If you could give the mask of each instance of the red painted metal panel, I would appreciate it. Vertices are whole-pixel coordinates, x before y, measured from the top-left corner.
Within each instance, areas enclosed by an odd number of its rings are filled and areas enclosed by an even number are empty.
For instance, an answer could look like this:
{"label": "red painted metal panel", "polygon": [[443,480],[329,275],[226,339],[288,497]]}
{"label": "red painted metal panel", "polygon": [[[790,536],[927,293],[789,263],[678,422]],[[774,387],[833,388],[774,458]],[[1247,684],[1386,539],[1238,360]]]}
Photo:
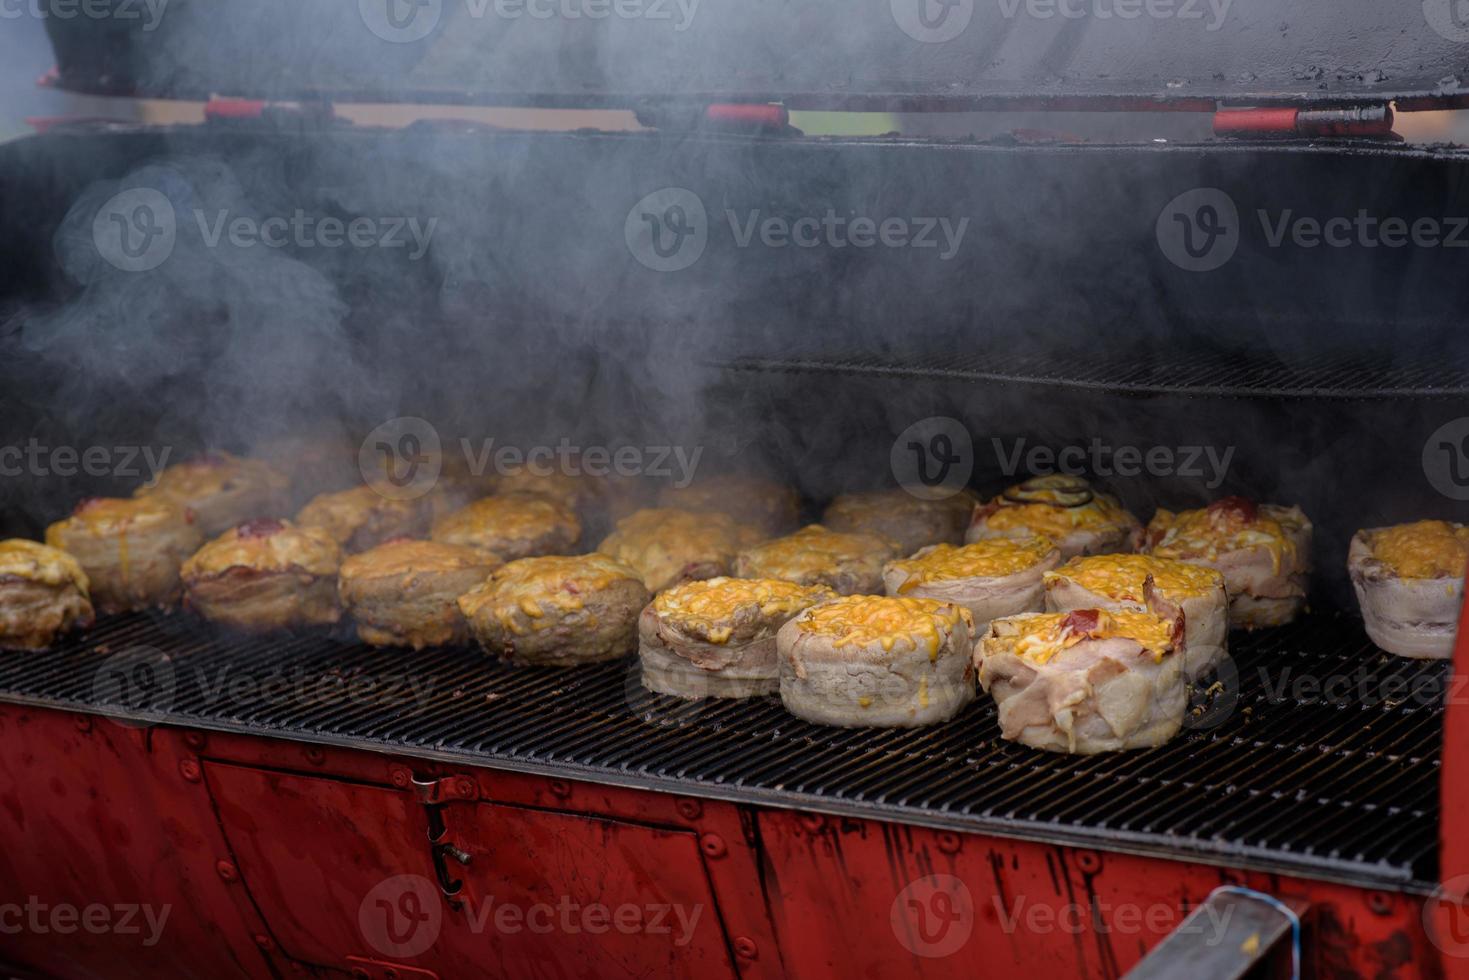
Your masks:
{"label": "red painted metal panel", "polygon": [[87,716],[7,707],[0,710],[0,960],[60,977],[152,980],[160,976],[215,979],[265,974],[265,963],[251,941],[256,924],[236,906],[215,866],[229,857],[192,757],[180,741],[152,739],[147,731]]}
{"label": "red painted metal panel", "polygon": [[368,961],[401,963],[442,976],[524,976],[547,971],[562,977],[735,976],[731,949],[701,856],[702,841],[693,832],[591,816],[486,803],[454,803],[441,806],[434,840],[455,850],[467,864],[450,859],[445,867],[463,886],[451,901],[440,895],[427,809],[409,789],[215,764],[205,768],[246,887],[269,921],[273,940],[286,958],[345,970]]}
{"label": "red painted metal panel", "polygon": [[1218,885],[1236,884],[1311,903],[1307,940],[1309,975],[1320,977],[1441,977],[1440,955],[1423,930],[1418,899],[1315,882],[1154,859],[860,821],[769,811],[760,813],[761,836],[779,889],[773,908],[790,976],[801,978],[838,976],[879,980],[904,976],[1018,978],[1075,976],[1118,978],[1134,965]]}
{"label": "red painted metal panel", "polygon": [[1453,953],[1445,959],[1447,973],[1458,980],[1469,980],[1469,834],[1463,826],[1463,816],[1469,813],[1469,589],[1466,589],[1465,604],[1461,617],[1448,691],[1441,776],[1441,814],[1440,891],[1429,910],[1431,927],[1441,943]]}

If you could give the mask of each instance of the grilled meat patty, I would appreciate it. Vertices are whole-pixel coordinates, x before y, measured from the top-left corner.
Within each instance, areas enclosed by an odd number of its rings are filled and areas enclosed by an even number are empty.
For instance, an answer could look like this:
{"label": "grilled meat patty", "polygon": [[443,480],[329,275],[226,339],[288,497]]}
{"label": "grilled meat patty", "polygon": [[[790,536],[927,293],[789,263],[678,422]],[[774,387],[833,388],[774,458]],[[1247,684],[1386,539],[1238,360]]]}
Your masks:
{"label": "grilled meat patty", "polygon": [[867,534],[843,534],[830,531],[819,525],[811,525],[789,536],[768,541],[742,551],[735,559],[734,574],[741,578],[774,578],[806,585],[826,585],[842,595],[870,594],[882,592],[882,573],[884,564],[896,556],[896,546],[888,540]]}
{"label": "grilled meat patty", "polygon": [[601,553],[576,556],[533,557],[510,562],[492,573],[484,583],[459,598],[458,604],[474,635],[487,651],[519,665],[566,666],[616,659],[636,649],[638,615],[651,598],[636,570]]}
{"label": "grilled meat patty", "polygon": [[846,727],[913,727],[950,720],[975,697],[973,662],[974,630],[972,617],[964,607],[929,599],[871,596],[847,596],[812,606],[785,624],[777,633],[781,699],[791,714],[815,723]]}
{"label": "grilled meat patty", "polygon": [[844,494],[834,499],[822,515],[822,525],[834,531],[871,534],[889,539],[896,544],[899,556],[907,556],[932,545],[962,543],[975,502],[974,496],[966,491],[941,500],[923,500],[902,489]]}
{"label": "grilled meat patty", "polygon": [[187,604],[207,620],[251,632],[334,624],[342,617],[336,588],[342,553],[328,533],[315,528],[301,528],[283,520],[263,518],[241,524],[209,542],[183,564],[182,576]]}
{"label": "grilled meat patty", "polygon": [[78,562],[64,551],[28,540],[12,539],[0,541],[0,650],[39,650],[50,646],[58,636],[75,628],[91,626],[94,618],[87,576]]}
{"label": "grilled meat patty", "polygon": [[325,531],[348,553],[364,551],[392,538],[421,536],[428,530],[428,514],[423,499],[399,500],[385,497],[368,485],[319,495],[311,500],[296,516],[295,523],[301,527],[313,527]]}
{"label": "grilled meat patty", "polygon": [[1084,755],[1162,745],[1180,731],[1187,706],[1187,688],[1180,649],[1182,618],[1170,621],[1150,612],[1093,610],[1029,614],[995,620],[975,653],[981,687],[995,698],[1003,738],[1041,749]]}
{"label": "grilled meat patty", "polygon": [[1469,526],[1443,521],[1421,521],[1410,524],[1358,531],[1349,548],[1348,569],[1360,606],[1368,636],[1380,647],[1391,653],[1410,658],[1446,659],[1452,656],[1462,607],[1466,567],[1469,563]]}
{"label": "grilled meat patty", "polygon": [[1032,479],[1006,490],[994,499],[975,508],[966,537],[967,542],[999,537],[1010,538],[1045,537],[1057,545],[1063,560],[1077,556],[1135,551],[1141,541],[1142,527],[1138,519],[1124,509],[1116,498],[1096,490],[1081,478],[1065,476],[1046,476]]}
{"label": "grilled meat patty", "polygon": [[569,553],[580,539],[582,528],[580,521],[572,509],[553,498],[537,494],[516,493],[487,497],[434,521],[430,537],[435,541],[482,549],[507,560]]}
{"label": "grilled meat patty", "polygon": [[423,648],[466,643],[470,639],[468,626],[458,606],[458,598],[482,584],[502,562],[485,551],[437,542],[398,539],[344,559],[340,570],[338,591],[342,604],[353,618],[361,641],[376,646]]}
{"label": "grilled meat patty", "polygon": [[641,510],[617,523],[616,530],[602,542],[597,550],[627,563],[641,574],[648,589],[656,593],[679,583],[729,574],[737,553],[762,539],[762,533],[755,528],[738,524],[726,515],[712,512],[700,513],[667,508]]}
{"label": "grilled meat patty", "polygon": [[1022,539],[987,539],[961,546],[937,545],[922,549],[908,559],[889,562],[884,568],[883,577],[887,595],[929,598],[963,605],[975,619],[976,630],[982,632],[994,618],[1026,612],[1039,612],[1044,606],[1043,574],[1060,564],[1060,552],[1048,539],[1033,537]]}
{"label": "grilled meat patty", "polygon": [[286,476],[260,460],[246,459],[222,452],[211,452],[166,468],[153,485],[141,487],[133,494],[138,497],[164,497],[192,513],[205,536],[216,535],[242,522],[258,517],[277,517],[288,510],[290,502],[290,483]]}
{"label": "grilled meat patty", "polygon": [[1287,624],[1304,608],[1311,566],[1312,525],[1300,508],[1255,503],[1239,496],[1216,501],[1203,509],[1174,513],[1160,508],[1147,528],[1145,550],[1148,554],[1215,568],[1223,574],[1230,604],[1230,625],[1239,629]]}
{"label": "grilled meat patty", "polygon": [[687,697],[749,697],[775,693],[779,686],[776,653],[776,632],[794,616],[814,604],[836,598],[836,593],[823,586],[804,586],[779,580],[718,578],[684,583],[659,594],[643,611],[638,622],[643,686],[658,693]]}
{"label": "grilled meat patty", "polygon": [[1215,666],[1227,652],[1229,604],[1223,575],[1217,569],[1149,555],[1108,555],[1074,558],[1058,569],[1045,575],[1045,609],[1052,612],[1066,612],[1078,609],[1129,609],[1143,611],[1171,602],[1183,613],[1185,626],[1182,647],[1186,680],[1198,679]]}
{"label": "grilled meat patty", "polygon": [[166,497],[90,498],[79,503],[70,517],[51,525],[46,532],[46,543],[71,555],[88,575],[92,602],[103,612],[112,613],[175,605],[180,596],[180,566],[204,543],[204,535],[191,514]]}

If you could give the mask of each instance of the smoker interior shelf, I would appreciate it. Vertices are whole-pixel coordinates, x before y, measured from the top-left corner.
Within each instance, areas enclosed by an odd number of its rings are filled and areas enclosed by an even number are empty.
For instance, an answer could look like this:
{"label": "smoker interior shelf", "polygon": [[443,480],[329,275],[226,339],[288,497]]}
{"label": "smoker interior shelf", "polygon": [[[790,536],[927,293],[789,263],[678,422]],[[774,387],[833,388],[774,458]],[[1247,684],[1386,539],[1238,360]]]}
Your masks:
{"label": "smoker interior shelf", "polygon": [[[916,730],[841,730],[808,725],[786,714],[777,700],[687,702],[650,695],[640,687],[635,660],[569,670],[508,669],[471,650],[396,651],[316,636],[255,639],[219,633],[184,615],[113,617],[54,651],[0,659],[0,701],[96,712],[150,722],[271,736],[736,800],[1301,873],[1320,878],[1427,891],[1436,876],[1442,710],[1434,696],[1447,681],[1448,665],[1392,659],[1369,644],[1355,619],[1315,613],[1293,626],[1231,637],[1237,678],[1212,705],[1219,723],[1194,728],[1159,750],[1083,758],[1037,752],[999,740],[994,707],[983,696],[948,725]],[[342,698],[342,681],[387,683],[406,674],[426,696],[390,707],[369,697]],[[118,666],[146,656],[157,662],[151,672],[132,670],[130,687],[120,686]]]}
{"label": "smoker interior shelf", "polygon": [[1177,394],[1234,397],[1387,398],[1449,397],[1469,395],[1469,356],[1441,349],[1415,353],[1399,351],[1373,359],[1359,353],[1316,356],[1293,363],[1266,354],[1248,355],[1235,351],[1174,353],[1168,350],[1074,351],[1065,355],[1021,351],[930,354],[794,350],[776,355],[742,356],[719,359],[713,366],[734,371],[838,374],[987,382],[1089,389],[1138,394]]}

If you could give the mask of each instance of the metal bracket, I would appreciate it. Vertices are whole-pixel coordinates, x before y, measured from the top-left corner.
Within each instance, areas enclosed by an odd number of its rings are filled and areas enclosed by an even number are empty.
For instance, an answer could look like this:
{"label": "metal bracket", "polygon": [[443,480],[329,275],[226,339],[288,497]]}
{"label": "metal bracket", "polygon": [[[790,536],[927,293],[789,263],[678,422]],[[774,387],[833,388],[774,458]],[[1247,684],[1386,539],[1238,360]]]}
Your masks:
{"label": "metal bracket", "polygon": [[1217,889],[1126,975],[1126,980],[1172,980],[1181,976],[1197,980],[1240,980],[1292,941],[1291,935],[1309,908],[1309,903],[1288,899],[1279,899],[1225,886]]}
{"label": "metal bracket", "polygon": [[480,798],[478,782],[471,776],[452,776],[434,780],[424,781],[414,777],[411,782],[412,788],[419,801],[427,807],[455,801],[476,801]]}
{"label": "metal bracket", "polygon": [[473,776],[459,775],[423,781],[415,776],[410,777],[409,785],[416,799],[425,809],[431,858],[440,890],[451,908],[459,909],[462,904],[458,897],[463,887],[463,881],[450,875],[448,861],[452,860],[461,866],[469,866],[473,856],[447,840],[448,831],[443,819],[442,808],[445,803],[477,801],[480,797],[478,782]]}

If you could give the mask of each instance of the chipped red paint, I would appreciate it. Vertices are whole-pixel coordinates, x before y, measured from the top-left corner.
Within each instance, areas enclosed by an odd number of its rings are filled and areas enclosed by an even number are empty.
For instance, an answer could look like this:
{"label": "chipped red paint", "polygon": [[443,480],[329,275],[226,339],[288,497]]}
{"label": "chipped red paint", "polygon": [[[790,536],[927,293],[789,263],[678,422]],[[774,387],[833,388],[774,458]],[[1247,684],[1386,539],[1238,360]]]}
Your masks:
{"label": "chipped red paint", "polygon": [[[136,934],[4,935],[0,959],[17,968],[62,977],[259,977],[319,974],[410,978],[480,976],[826,978],[1121,976],[1219,884],[1238,884],[1309,903],[1305,966],[1312,977],[1460,977],[1468,960],[1441,955],[1427,935],[1424,898],[1263,873],[870,821],[777,810],[268,739],[170,729],[141,729],[62,712],[0,707],[0,878],[9,894],[76,906],[148,903],[171,908],[160,942],[144,947]],[[474,789],[456,799],[421,794],[414,785],[446,780]],[[455,895],[440,897],[441,869]]]}

